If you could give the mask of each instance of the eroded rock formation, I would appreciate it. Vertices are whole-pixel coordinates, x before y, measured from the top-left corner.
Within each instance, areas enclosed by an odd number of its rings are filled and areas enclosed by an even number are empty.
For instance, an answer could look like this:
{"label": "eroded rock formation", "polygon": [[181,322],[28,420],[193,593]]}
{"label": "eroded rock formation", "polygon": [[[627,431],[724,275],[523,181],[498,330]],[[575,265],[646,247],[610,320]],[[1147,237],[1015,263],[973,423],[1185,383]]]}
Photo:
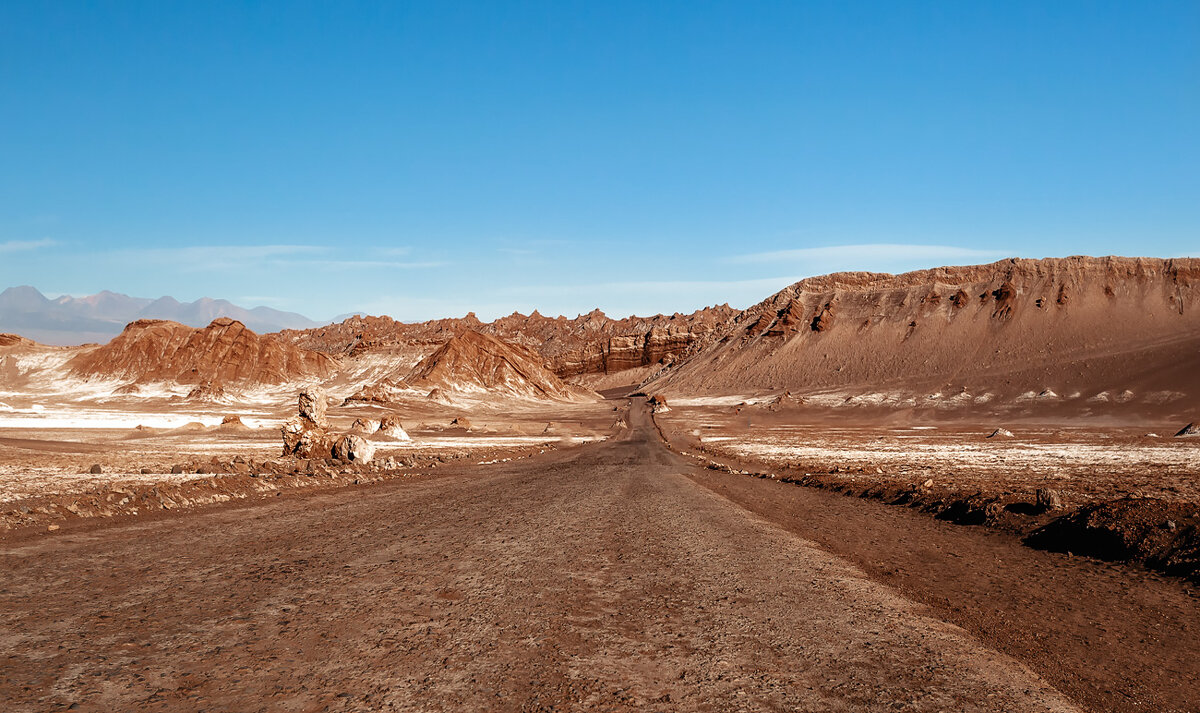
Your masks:
{"label": "eroded rock formation", "polygon": [[335,440],[329,432],[329,425],[326,418],[327,396],[322,389],[312,387],[300,392],[298,400],[298,415],[288,420],[281,428],[283,443],[283,455],[301,458],[329,457]]}

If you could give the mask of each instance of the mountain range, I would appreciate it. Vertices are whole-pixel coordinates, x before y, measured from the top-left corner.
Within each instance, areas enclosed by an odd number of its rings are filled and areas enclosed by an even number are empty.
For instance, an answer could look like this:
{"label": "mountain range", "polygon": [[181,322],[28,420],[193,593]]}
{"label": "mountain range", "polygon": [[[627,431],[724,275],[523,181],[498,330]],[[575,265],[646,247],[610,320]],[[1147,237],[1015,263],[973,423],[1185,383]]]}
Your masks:
{"label": "mountain range", "polygon": [[196,327],[206,326],[215,319],[225,317],[236,319],[252,330],[261,333],[278,331],[282,329],[306,329],[322,325],[302,315],[261,306],[248,309],[221,299],[202,298],[192,302],[181,302],[169,296],[154,299],[133,297],[108,291],[84,297],[61,296],[52,300],[30,285],[9,288],[0,293],[0,332],[15,333],[45,344],[58,345],[73,345],[92,342],[106,342],[122,332],[127,323],[142,319],[165,319]]}

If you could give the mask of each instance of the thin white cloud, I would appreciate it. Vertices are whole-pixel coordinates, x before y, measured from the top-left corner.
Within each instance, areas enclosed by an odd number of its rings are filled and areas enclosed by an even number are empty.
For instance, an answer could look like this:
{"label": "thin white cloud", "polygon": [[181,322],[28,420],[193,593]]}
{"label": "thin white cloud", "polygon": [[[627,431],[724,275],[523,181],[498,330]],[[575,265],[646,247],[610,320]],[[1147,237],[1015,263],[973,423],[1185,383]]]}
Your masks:
{"label": "thin white cloud", "polygon": [[1005,251],[969,248],[947,245],[907,244],[879,243],[813,247],[754,253],[733,256],[730,261],[736,263],[762,263],[795,262],[840,263],[857,261],[864,263],[897,262],[936,262],[994,260],[1009,256]]}
{"label": "thin white cloud", "polygon": [[659,295],[668,295],[684,293],[707,292],[717,290],[741,291],[752,290],[778,290],[800,280],[802,276],[782,276],[778,277],[737,280],[673,280],[651,281],[626,281],[580,284],[534,285],[515,286],[499,289],[497,293],[532,297],[553,296],[602,295],[620,292]]}
{"label": "thin white cloud", "polygon": [[161,248],[137,248],[117,250],[103,253],[105,257],[126,263],[160,265],[191,271],[219,270],[254,267],[270,260],[290,257],[319,255],[328,252],[329,248],[319,246],[278,244],[274,245],[220,245]]}
{"label": "thin white cloud", "polygon": [[424,269],[440,267],[448,263],[437,261],[422,261],[410,262],[375,260],[277,260],[272,263],[278,267],[301,266],[318,268],[341,269],[363,269],[376,268],[399,269]]}
{"label": "thin white cloud", "polygon": [[6,253],[30,251],[36,250],[57,245],[58,241],[48,239],[28,240],[24,241],[18,240],[14,240],[0,243],[0,253]]}
{"label": "thin white cloud", "polygon": [[[236,245],[190,246],[166,248],[127,249],[103,253],[104,257],[128,264],[138,264],[170,267],[189,272],[201,272],[261,268],[283,269],[298,268],[337,270],[379,268],[402,269],[422,269],[443,266],[443,262],[425,261],[370,260],[339,260],[334,258],[334,248],[324,246],[276,244],[272,245]],[[379,249],[378,254],[392,254],[396,256],[407,254],[409,248]]]}

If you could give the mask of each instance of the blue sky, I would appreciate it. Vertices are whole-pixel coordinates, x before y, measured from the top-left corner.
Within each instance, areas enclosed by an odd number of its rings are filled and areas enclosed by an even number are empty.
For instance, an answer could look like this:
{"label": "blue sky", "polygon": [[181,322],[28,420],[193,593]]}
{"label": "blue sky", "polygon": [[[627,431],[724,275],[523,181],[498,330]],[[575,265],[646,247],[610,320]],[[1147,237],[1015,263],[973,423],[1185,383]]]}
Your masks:
{"label": "blue sky", "polygon": [[892,270],[1068,254],[1183,255],[1200,251],[1200,8],[1198,2],[1007,2],[521,2],[335,3],[13,2],[0,4],[0,285],[31,284],[48,293],[86,294],[106,288],[139,296],[216,297],[295,310],[320,319],[359,309],[410,320],[475,312],[489,318],[516,310],[573,315],[598,306],[611,314],[686,311],[720,301],[746,307],[800,277],[841,269]]}

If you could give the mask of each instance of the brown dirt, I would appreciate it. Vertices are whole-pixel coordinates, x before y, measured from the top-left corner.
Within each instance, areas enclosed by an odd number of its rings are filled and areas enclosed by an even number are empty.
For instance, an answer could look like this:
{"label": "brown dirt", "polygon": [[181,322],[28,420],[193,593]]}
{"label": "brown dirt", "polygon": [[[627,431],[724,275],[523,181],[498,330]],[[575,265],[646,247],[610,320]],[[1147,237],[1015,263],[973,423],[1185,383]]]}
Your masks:
{"label": "brown dirt", "polygon": [[[1141,429],[1118,428],[1085,429],[1026,425],[1018,429],[1020,435],[997,440],[985,438],[986,427],[944,423],[935,428],[848,425],[838,420],[827,423],[794,423],[795,411],[761,413],[745,409],[679,406],[655,418],[661,431],[677,450],[714,469],[899,505],[960,525],[983,525],[1018,535],[1033,547],[1141,564],[1170,574],[1200,580],[1200,479],[1195,477],[1200,451],[1189,439],[1148,438]],[[1053,500],[1051,505],[1038,499],[1039,492]]]}
{"label": "brown dirt", "polygon": [[464,468],[432,480],[389,483],[108,525],[80,522],[53,534],[12,538],[0,547],[0,640],[5,641],[0,703],[12,711],[74,710],[741,710],[854,711],[1191,710],[1197,706],[1197,606],[1176,584],[1031,550],[1001,540],[851,500],[698,470],[664,449],[642,409],[634,409],[628,438],[509,464]]}

